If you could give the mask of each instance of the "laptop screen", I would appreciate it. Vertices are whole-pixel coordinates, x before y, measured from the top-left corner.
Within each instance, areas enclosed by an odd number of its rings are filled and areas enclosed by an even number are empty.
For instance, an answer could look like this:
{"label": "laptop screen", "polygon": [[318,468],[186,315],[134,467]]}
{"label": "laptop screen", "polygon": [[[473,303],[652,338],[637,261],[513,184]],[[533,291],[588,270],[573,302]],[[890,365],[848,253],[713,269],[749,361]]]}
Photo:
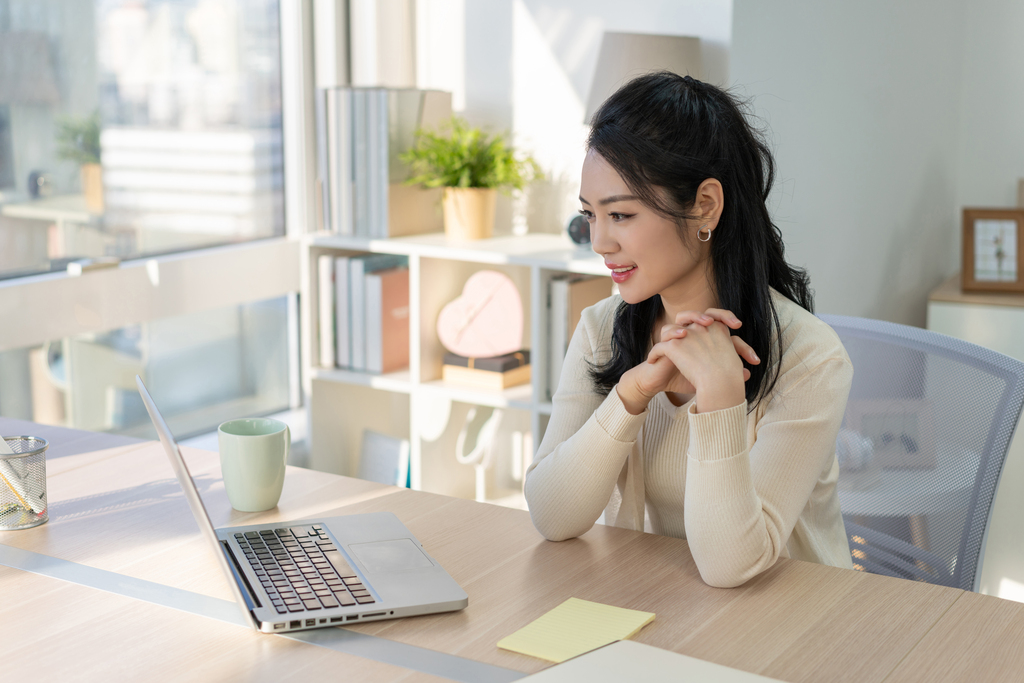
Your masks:
{"label": "laptop screen", "polygon": [[184,492],[185,497],[203,536],[208,542],[225,577],[228,581],[236,602],[245,616],[246,622],[258,630],[255,620],[247,607],[247,601],[239,586],[207,512],[178,446],[141,378],[137,375],[136,380],[139,391],[177,478]]}

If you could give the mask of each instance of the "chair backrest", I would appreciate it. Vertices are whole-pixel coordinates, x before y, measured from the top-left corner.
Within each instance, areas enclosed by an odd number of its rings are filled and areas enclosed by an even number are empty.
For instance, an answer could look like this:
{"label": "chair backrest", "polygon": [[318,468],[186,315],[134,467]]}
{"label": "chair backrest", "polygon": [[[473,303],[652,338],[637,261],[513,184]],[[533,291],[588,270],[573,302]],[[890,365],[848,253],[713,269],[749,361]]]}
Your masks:
{"label": "chair backrest", "polygon": [[928,330],[868,319],[825,315],[819,317],[836,330],[855,367],[853,383],[836,449],[840,462],[840,500],[855,569],[977,591],[988,524],[1002,467],[1024,403],[1024,363],[982,347]]}

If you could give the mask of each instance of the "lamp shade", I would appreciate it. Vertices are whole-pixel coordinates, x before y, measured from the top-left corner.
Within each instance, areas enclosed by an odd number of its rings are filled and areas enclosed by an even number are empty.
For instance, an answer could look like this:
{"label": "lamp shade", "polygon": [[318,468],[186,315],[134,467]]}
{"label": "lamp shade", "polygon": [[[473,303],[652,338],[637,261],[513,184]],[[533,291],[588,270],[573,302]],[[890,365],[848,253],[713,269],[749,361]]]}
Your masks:
{"label": "lamp shade", "polygon": [[702,70],[699,37],[605,32],[602,39],[597,63],[587,102],[585,123],[589,123],[593,116],[604,101],[620,87],[633,78],[653,71],[666,70],[682,75],[690,75],[699,79]]}

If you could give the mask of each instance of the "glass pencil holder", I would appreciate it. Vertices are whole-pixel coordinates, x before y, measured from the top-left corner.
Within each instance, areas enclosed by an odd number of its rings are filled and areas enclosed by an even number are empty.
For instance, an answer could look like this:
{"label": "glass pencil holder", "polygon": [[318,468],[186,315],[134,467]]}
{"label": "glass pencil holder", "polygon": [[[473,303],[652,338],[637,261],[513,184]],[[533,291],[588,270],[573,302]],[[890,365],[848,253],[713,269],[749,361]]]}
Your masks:
{"label": "glass pencil holder", "polygon": [[40,525],[48,520],[47,508],[45,453],[49,445],[45,439],[29,436],[3,437],[13,454],[0,454],[0,531],[24,529]]}

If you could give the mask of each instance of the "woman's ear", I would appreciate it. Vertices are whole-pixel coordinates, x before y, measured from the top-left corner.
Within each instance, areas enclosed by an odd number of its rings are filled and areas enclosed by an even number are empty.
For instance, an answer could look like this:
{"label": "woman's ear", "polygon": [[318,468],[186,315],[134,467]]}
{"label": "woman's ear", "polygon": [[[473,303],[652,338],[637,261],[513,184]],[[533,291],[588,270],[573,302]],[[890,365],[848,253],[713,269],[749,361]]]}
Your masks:
{"label": "woman's ear", "polygon": [[708,229],[714,230],[724,208],[724,192],[721,184],[717,179],[707,178],[698,188],[696,194],[695,205],[700,213],[700,220],[702,224],[707,224]]}

